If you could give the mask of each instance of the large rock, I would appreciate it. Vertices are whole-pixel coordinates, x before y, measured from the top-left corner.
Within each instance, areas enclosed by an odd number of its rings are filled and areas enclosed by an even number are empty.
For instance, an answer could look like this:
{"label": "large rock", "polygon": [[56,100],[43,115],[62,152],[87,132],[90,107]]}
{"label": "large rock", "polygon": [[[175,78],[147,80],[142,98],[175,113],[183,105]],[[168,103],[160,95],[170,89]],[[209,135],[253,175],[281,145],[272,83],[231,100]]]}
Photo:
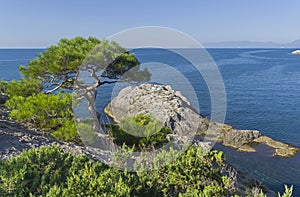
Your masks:
{"label": "large rock", "polygon": [[253,141],[263,135],[258,131],[254,130],[237,130],[233,129],[231,130],[226,132],[222,132],[220,138],[221,139],[224,145],[233,147],[238,149],[241,150],[249,152],[255,152],[255,149],[252,148],[248,145],[254,142]]}
{"label": "large rock", "polygon": [[112,100],[110,104],[105,108],[105,112],[112,117],[116,122],[120,122],[124,117],[129,116],[134,116],[140,114],[146,114],[150,113],[154,118],[161,121],[163,125],[169,127],[174,133],[179,134],[183,134],[188,136],[192,136],[196,134],[198,127],[200,122],[202,126],[205,125],[203,129],[207,129],[208,121],[209,120],[199,115],[196,111],[191,108],[190,104],[187,99],[179,92],[174,90],[169,86],[165,86],[149,84],[144,84],[139,86],[133,87],[128,87],[121,90],[118,96]]}
{"label": "large rock", "polygon": [[263,135],[259,131],[253,130],[235,130],[232,126],[215,122],[197,113],[191,106],[188,100],[179,92],[174,90],[169,86],[149,84],[143,84],[139,86],[132,86],[122,89],[118,95],[110,103],[105,109],[104,111],[118,123],[126,116],[134,116],[140,114],[151,114],[156,119],[160,120],[164,126],[169,127],[174,135],[183,136],[190,138],[194,137],[196,135],[201,136],[205,136],[206,139],[223,143],[225,146],[229,146],[238,149],[239,151],[252,152],[256,151],[253,145],[263,143],[275,149],[274,155],[285,157],[294,156],[300,149],[274,140]]}

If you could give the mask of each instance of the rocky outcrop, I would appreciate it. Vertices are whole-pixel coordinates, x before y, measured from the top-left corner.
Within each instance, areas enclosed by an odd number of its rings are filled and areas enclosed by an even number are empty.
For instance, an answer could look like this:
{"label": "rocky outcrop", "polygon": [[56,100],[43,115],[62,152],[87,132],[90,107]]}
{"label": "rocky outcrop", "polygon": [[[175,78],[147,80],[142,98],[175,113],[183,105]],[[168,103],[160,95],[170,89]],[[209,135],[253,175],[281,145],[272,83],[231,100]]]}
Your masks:
{"label": "rocky outcrop", "polygon": [[294,55],[300,55],[300,50],[296,50],[291,53]]}
{"label": "rocky outcrop", "polygon": [[126,116],[134,116],[140,114],[145,114],[150,113],[155,119],[160,120],[162,124],[170,128],[174,133],[179,134],[183,133],[190,136],[195,135],[200,119],[203,124],[207,125],[208,123],[206,119],[199,116],[190,106],[190,104],[185,97],[181,95],[181,93],[173,90],[170,86],[165,86],[144,84],[137,87],[130,87],[123,89],[117,97],[113,99],[109,105],[105,108],[105,112],[111,116],[117,123]]}
{"label": "rocky outcrop", "polygon": [[117,123],[126,116],[134,116],[140,114],[150,114],[162,122],[162,124],[170,128],[174,134],[181,136],[186,136],[191,137],[196,135],[201,136],[205,136],[206,139],[215,140],[222,143],[226,146],[229,146],[237,149],[240,151],[255,152],[256,150],[254,145],[262,143],[274,148],[274,155],[278,156],[287,157],[294,156],[299,150],[299,148],[295,147],[276,141],[261,134],[261,132],[253,130],[235,130],[232,126],[215,122],[197,113],[191,106],[188,100],[180,92],[173,90],[170,86],[166,86],[150,84],[141,84],[143,85],[133,87],[131,86],[123,89],[111,102],[105,109],[105,113],[112,117]]}
{"label": "rocky outcrop", "polygon": [[274,155],[284,157],[291,157],[295,156],[296,153],[300,151],[298,147],[294,147],[290,145],[274,140],[269,137],[265,136],[260,136],[260,137],[253,140],[253,142],[265,144],[275,149],[275,151]]}
{"label": "rocky outcrop", "polygon": [[219,141],[223,142],[224,145],[236,148],[240,151],[249,152],[255,152],[255,149],[250,146],[249,144],[253,143],[254,140],[257,139],[263,135],[258,131],[254,130],[238,130],[232,129],[230,130],[221,132],[219,139]]}

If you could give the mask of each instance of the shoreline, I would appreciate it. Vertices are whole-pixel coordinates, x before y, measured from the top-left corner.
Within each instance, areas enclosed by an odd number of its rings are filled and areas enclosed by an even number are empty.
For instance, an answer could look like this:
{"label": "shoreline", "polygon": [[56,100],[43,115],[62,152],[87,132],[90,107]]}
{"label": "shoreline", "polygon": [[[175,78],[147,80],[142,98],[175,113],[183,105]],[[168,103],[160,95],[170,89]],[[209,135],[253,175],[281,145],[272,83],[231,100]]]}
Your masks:
{"label": "shoreline", "polygon": [[[212,133],[209,131],[205,133],[201,132],[200,131],[199,136],[206,135],[213,135],[212,140],[214,140],[221,143],[225,146],[233,148],[237,151],[242,152],[253,153],[257,152],[256,147],[260,145],[265,145],[274,150],[272,156],[276,157],[288,158],[295,157],[300,151],[300,147],[290,144],[275,140],[263,134],[257,130],[238,130],[229,125],[225,124],[221,124],[222,130],[219,134]],[[221,123],[216,123],[219,124]]]}
{"label": "shoreline", "polygon": [[[218,142],[225,146],[235,149],[236,151],[250,153],[256,153],[257,151],[255,147],[262,144],[274,149],[274,152],[272,156],[276,156],[286,158],[295,157],[300,151],[300,147],[299,147],[289,144],[275,140],[269,137],[262,134],[258,131],[256,132],[259,132],[260,136],[254,139],[250,142],[240,144],[236,144],[227,142],[226,143],[223,137],[217,136],[212,137],[210,140]],[[114,120],[115,124],[119,122],[116,118],[107,107],[104,109],[104,113]],[[225,124],[227,128],[231,128],[224,133],[229,132],[236,131],[240,132],[242,131],[251,132],[254,130],[235,130],[232,126]],[[201,138],[204,135],[216,135],[216,133],[199,133],[195,135],[196,138],[199,137]]]}
{"label": "shoreline", "polygon": [[[194,136],[202,137],[205,136],[205,139],[209,141],[219,142],[228,147],[232,147],[238,151],[252,153],[256,152],[255,146],[262,144],[274,149],[274,153],[273,156],[283,157],[284,158],[295,157],[300,150],[300,147],[275,140],[267,136],[256,130],[239,130],[228,124],[215,122],[199,114],[193,110],[189,110],[187,113],[195,119],[188,119],[194,122],[199,122],[198,126],[194,127],[197,131]],[[136,115],[139,113],[150,113],[152,109],[158,113],[162,113],[151,107],[153,102],[159,103],[159,101],[150,99],[150,102],[146,105],[142,103],[147,99],[144,95],[158,99],[159,95],[155,92],[151,91],[162,91],[158,94],[168,95],[175,98],[182,103],[182,106],[175,106],[171,105],[168,107],[175,107],[171,110],[190,108],[190,105],[186,97],[185,97],[179,92],[174,90],[169,86],[149,84],[144,84],[144,86],[137,89],[130,86],[122,90],[104,109],[104,113],[114,120],[113,121],[119,124],[122,112],[114,110],[114,114],[112,108],[121,109],[126,106],[133,105],[129,115]],[[134,91],[134,94],[137,99],[130,96],[131,91]],[[180,128],[180,121],[178,118],[177,123]],[[143,106],[133,106],[138,103]],[[163,122],[168,127],[169,122]],[[158,116],[165,117],[165,114]],[[179,116],[183,115],[179,111]],[[181,129],[177,127],[177,131]],[[142,87],[146,90],[141,90]],[[116,101],[120,99],[123,101]],[[163,120],[158,118],[156,119]]]}

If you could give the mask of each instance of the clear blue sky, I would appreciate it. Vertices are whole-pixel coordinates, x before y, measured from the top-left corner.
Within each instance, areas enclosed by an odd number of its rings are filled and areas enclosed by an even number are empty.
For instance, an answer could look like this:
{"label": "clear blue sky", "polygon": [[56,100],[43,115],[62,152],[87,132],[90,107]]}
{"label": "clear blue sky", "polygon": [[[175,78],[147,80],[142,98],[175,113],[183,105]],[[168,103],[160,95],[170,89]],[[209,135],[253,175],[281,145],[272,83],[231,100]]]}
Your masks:
{"label": "clear blue sky", "polygon": [[186,33],[198,40],[199,42],[238,41],[242,40],[253,41],[263,41],[286,42],[292,41],[300,38],[300,0],[193,0],[90,0],[4,0],[0,2],[0,47],[46,47],[57,42],[64,37],[71,38],[75,36],[95,36],[99,38],[104,38],[125,29],[140,26],[163,26],[177,29]]}

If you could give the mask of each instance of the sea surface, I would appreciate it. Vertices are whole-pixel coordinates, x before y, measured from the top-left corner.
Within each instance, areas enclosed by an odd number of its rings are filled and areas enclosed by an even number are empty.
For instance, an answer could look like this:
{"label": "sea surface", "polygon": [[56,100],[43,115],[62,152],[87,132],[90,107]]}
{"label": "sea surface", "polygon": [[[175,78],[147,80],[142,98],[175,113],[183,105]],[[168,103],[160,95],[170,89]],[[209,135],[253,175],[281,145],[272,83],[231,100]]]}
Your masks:
{"label": "sea surface", "polygon": [[[293,49],[207,49],[212,59],[216,63],[223,80],[226,92],[226,100],[224,101],[227,105],[225,123],[229,124],[238,129],[250,129],[257,130],[274,139],[300,147],[300,56],[290,54]],[[203,115],[211,117],[212,113],[211,109],[212,105],[208,86],[203,78],[191,64],[188,60],[167,50],[159,49],[137,49],[132,51],[141,63],[140,67],[149,69],[152,74],[151,83],[171,84],[176,90],[180,90]],[[283,191],[283,184],[294,185],[294,196],[300,196],[300,154],[293,158],[286,158],[272,157],[273,150],[263,145],[257,147],[258,153],[242,153],[216,143],[215,148],[223,151],[229,163],[238,169],[260,179],[270,188],[276,191]],[[43,51],[43,49],[0,49],[0,79],[11,80],[21,78],[17,69],[19,65],[27,65],[30,60],[36,57],[36,54]],[[100,113],[105,105],[117,94],[122,85],[106,85],[99,88],[96,106]],[[196,50],[184,48],[193,56],[199,55]]]}

